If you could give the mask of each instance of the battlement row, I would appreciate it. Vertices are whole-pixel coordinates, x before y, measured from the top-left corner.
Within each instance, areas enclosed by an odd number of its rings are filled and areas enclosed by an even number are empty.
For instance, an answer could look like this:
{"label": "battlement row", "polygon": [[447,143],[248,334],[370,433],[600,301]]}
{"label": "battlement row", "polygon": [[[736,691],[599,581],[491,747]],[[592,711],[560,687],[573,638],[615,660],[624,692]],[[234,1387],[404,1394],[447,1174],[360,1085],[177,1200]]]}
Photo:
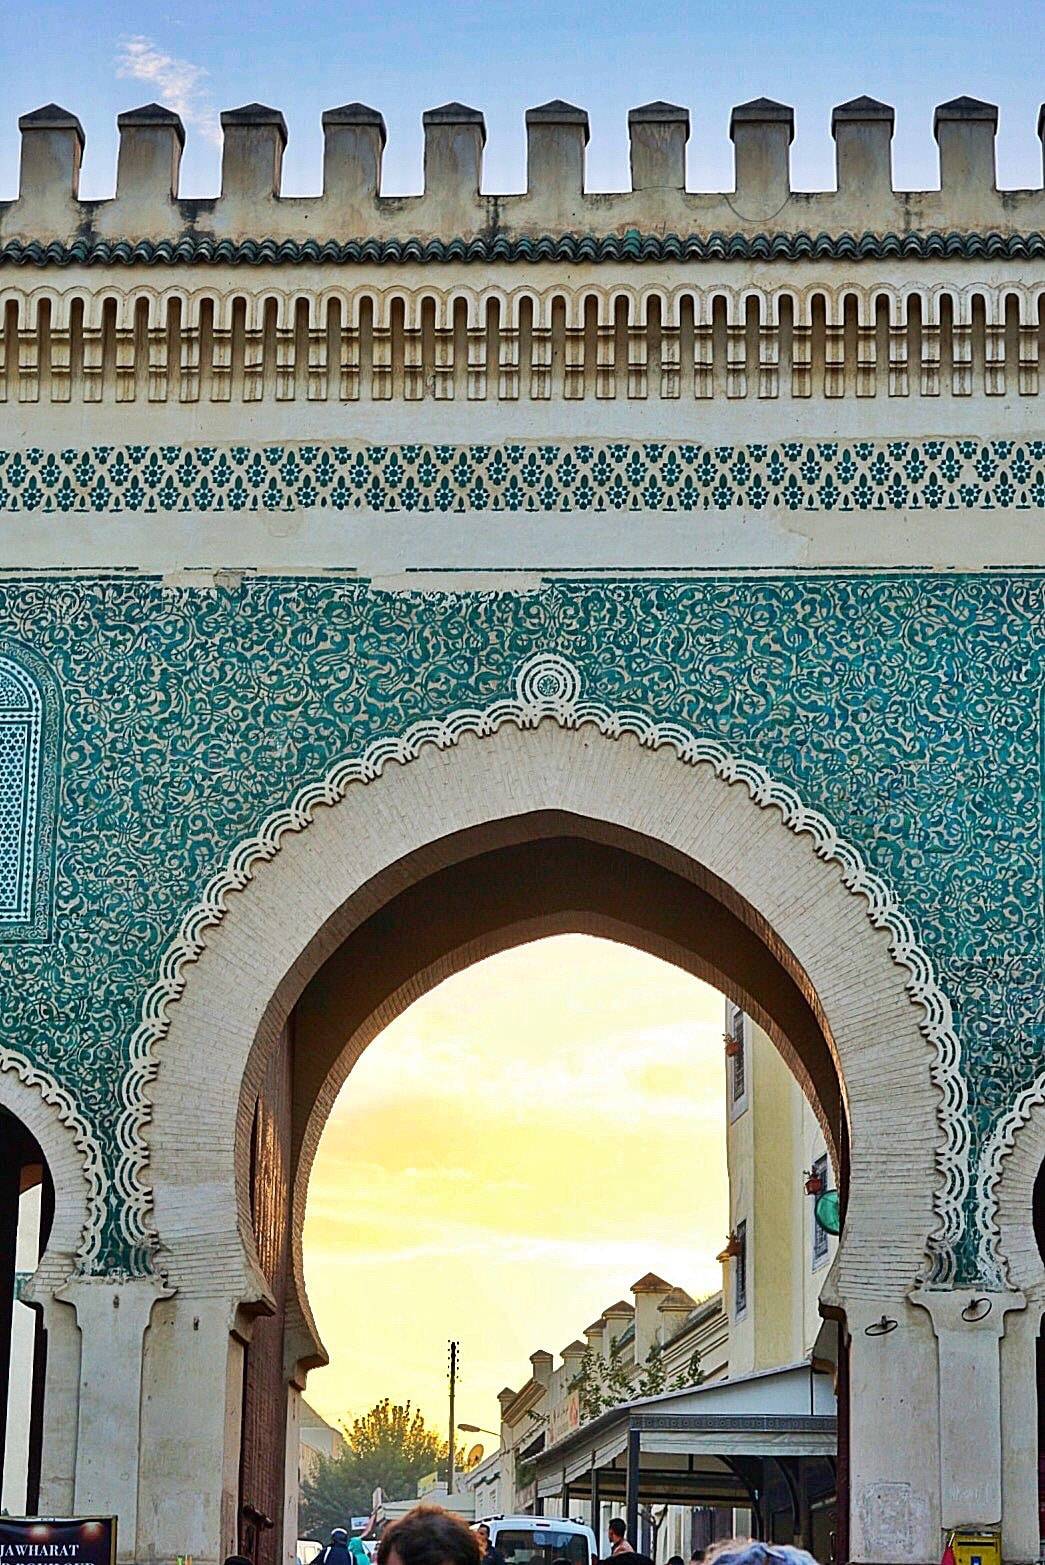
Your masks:
{"label": "battlement row", "polygon": [[[154,103],[120,115],[115,197],[108,201],[79,202],[79,177],[85,137],[78,118],[53,103],[23,116],[20,183],[17,201],[0,205],[0,243],[66,241],[85,232],[103,239],[166,240],[187,234],[220,238],[465,237],[495,233],[732,232],[895,234],[937,231],[1020,233],[1045,225],[1044,191],[997,191],[995,154],[998,108],[965,96],[936,107],[932,128],[939,148],[940,190],[902,193],[893,188],[891,150],[895,111],[877,100],[863,96],[834,108],[831,126],[836,145],[837,191],[804,193],[791,190],[790,149],[794,134],[794,110],[764,97],[735,107],[728,128],[735,150],[735,189],[723,194],[686,191],[686,150],[691,126],[687,109],[661,101],[629,111],[631,190],[614,195],[585,192],[585,155],[590,127],[586,111],[557,100],[527,111],[527,188],[522,195],[496,196],[481,192],[485,118],[476,110],[454,102],[424,113],[424,188],[421,196],[392,197],[380,195],[386,128],[380,112],[356,102],[323,113],[324,153],[322,195],[288,198],[280,194],[287,125],[281,112],[255,103],[222,114],[221,196],[192,202],[179,199],[179,167],[186,134],[180,116]],[[1036,132],[1045,136],[1045,107]]]}

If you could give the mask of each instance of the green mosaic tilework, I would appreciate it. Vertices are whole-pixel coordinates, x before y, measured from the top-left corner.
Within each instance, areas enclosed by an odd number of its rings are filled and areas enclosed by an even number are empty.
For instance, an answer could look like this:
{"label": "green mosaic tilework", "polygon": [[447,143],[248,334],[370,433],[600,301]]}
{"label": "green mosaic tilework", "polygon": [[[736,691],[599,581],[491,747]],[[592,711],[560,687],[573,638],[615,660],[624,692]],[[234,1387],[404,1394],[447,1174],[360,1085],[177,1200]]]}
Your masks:
{"label": "green mosaic tilework", "polygon": [[268,511],[323,508],[377,512],[722,511],[734,508],[851,512],[1045,508],[1045,441],[938,439],[918,441],[791,441],[714,447],[688,443],[614,442],[584,444],[416,445],[113,446],[58,451],[0,452],[0,512],[81,512]]}
{"label": "green mosaic tilework", "polygon": [[[1045,1061],[1041,697],[1045,681],[1045,576],[839,575],[647,580],[551,580],[538,592],[394,594],[331,578],[248,578],[230,587],[173,589],[151,578],[50,578],[0,582],[0,629],[7,658],[27,646],[55,672],[65,706],[52,940],[9,950],[0,964],[0,1000],[7,1041],[73,1088],[111,1158],[121,1076],[146,990],[184,914],[235,846],[299,789],[378,737],[510,695],[516,669],[535,652],[557,652],[581,669],[585,698],[677,722],[760,764],[831,821],[893,889],[951,1002],[968,1069],[974,1158],[986,1132]],[[120,1238],[115,1203],[102,1258],[110,1268],[136,1264]]]}

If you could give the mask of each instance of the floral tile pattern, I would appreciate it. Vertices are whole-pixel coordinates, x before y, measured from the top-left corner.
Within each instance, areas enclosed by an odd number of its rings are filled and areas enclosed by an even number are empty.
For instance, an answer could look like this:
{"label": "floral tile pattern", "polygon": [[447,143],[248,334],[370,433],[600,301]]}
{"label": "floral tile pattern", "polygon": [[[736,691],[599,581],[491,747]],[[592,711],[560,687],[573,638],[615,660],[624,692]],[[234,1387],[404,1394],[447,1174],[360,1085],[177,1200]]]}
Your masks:
{"label": "floral tile pattern", "polygon": [[[7,947],[0,969],[5,1044],[71,1094],[103,1153],[110,1206],[96,1265],[117,1271],[144,1264],[127,1240],[119,1181],[121,1092],[143,999],[182,920],[239,843],[338,762],[418,723],[503,699],[520,665],[537,653],[559,654],[582,672],[586,698],[680,724],[760,766],[830,821],[892,889],[951,1004],[967,1079],[972,1163],[1011,1103],[1040,1076],[1045,1057],[1042,692],[1045,687],[1045,574],[1030,572],[952,575],[908,572],[608,580],[549,579],[538,591],[396,593],[329,577],[247,577],[216,586],[170,586],[149,576],[42,576],[0,581],[0,654],[55,685],[42,730],[57,786],[53,913],[47,937]],[[976,1274],[972,1221],[958,1269]]]}
{"label": "floral tile pattern", "polygon": [[0,511],[53,513],[277,511],[323,509],[375,512],[576,512],[626,510],[657,512],[756,510],[863,512],[937,510],[1045,510],[1045,442],[937,438],[918,441],[791,441],[725,446],[655,442],[433,445],[285,444],[254,446],[97,446],[76,450],[0,452]]}

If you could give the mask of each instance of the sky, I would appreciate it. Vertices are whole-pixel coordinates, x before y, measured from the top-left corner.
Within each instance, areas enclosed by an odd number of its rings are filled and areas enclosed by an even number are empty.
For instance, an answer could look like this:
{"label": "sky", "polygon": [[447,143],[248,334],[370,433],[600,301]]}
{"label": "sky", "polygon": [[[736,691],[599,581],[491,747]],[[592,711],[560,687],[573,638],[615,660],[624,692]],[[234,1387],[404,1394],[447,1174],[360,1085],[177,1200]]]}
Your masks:
{"label": "sky", "polygon": [[305,1285],[332,1364],[309,1375],[307,1398],[330,1422],[343,1423],[385,1395],[419,1405],[435,1428],[447,1427],[447,1341],[460,1339],[462,1360],[457,1419],[497,1430],[499,1389],[527,1381],[530,1354],[542,1347],[556,1355],[649,1270],[699,1297],[721,1286],[720,1250],[728,1225],[725,1149],[723,998],[707,985],[650,955],[589,936],[565,935],[536,942],[479,962],[415,1002],[370,1045],[347,1080],[325,1129],[312,1175],[304,1234]]}
{"label": "sky", "polygon": [[933,106],[963,92],[1000,104],[999,181],[1004,187],[1042,184],[1042,150],[1034,128],[1045,85],[1042,0],[704,0],[627,0],[326,0],[306,5],[204,0],[0,0],[4,66],[3,120],[0,124],[0,200],[13,198],[17,189],[18,115],[53,100],[80,116],[87,138],[81,193],[92,198],[111,195],[115,182],[116,113],[157,99],[182,113],[188,130],[181,193],[199,197],[218,193],[219,111],[256,100],[284,110],[290,128],[283,189],[294,194],[316,192],[321,178],[321,110],[358,99],[380,109],[388,125],[384,188],[390,195],[417,192],[421,181],[421,112],[453,98],[483,110],[487,118],[486,189],[507,192],[523,187],[525,163],[524,110],[556,96],[586,107],[591,117],[589,188],[626,188],[628,107],[661,97],[691,110],[690,185],[696,189],[732,189],[730,106],[762,94],[793,104],[798,124],[793,156],[794,188],[829,188],[833,183],[832,105],[864,92],[896,105],[896,181],[902,188],[930,188],[937,183]]}

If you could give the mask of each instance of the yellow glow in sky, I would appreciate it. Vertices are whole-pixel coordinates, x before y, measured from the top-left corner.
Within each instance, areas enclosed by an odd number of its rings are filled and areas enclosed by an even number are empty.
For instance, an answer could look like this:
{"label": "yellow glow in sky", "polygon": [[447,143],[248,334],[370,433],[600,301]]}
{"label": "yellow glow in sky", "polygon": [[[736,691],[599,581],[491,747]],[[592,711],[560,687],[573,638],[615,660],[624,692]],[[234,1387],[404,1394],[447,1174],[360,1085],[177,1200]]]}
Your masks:
{"label": "yellow glow in sky", "polygon": [[320,1144],[311,1182],[304,1234],[305,1281],[331,1366],[309,1375],[307,1398],[330,1422],[344,1422],[385,1395],[418,1404],[435,1427],[445,1427],[447,1341],[461,1340],[458,1420],[498,1428],[497,1391],[524,1384],[535,1349],[558,1352],[650,1269],[699,1296],[721,1286],[721,1268],[714,1260],[727,1228],[722,995],[685,973],[629,947],[576,934],[535,942],[476,964],[411,1005],[367,1049],[340,1094]]}

